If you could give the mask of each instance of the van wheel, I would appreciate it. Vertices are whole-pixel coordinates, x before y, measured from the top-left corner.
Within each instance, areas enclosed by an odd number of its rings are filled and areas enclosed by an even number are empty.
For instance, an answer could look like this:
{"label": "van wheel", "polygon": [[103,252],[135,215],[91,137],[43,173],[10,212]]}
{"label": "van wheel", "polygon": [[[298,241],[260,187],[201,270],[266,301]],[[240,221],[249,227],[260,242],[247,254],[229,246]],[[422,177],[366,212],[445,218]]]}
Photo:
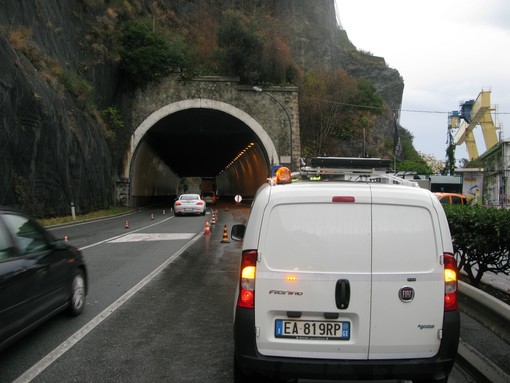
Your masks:
{"label": "van wheel", "polygon": [[239,367],[237,362],[234,356],[234,383],[256,383],[257,381],[255,377],[244,374],[244,373]]}
{"label": "van wheel", "polygon": [[254,373],[255,374],[249,375],[245,374],[239,367],[234,357],[234,383],[274,383],[278,382],[274,380],[264,376]]}
{"label": "van wheel", "polygon": [[273,378],[270,378],[266,376],[259,375],[255,373],[252,375],[246,375],[239,367],[234,357],[234,383],[297,383],[297,379],[287,380],[281,380]]}
{"label": "van wheel", "polygon": [[85,303],[86,293],[85,279],[83,271],[79,270],[76,270],[71,283],[70,290],[71,293],[69,302],[69,306],[68,310],[71,315],[75,316],[79,315],[83,311]]}

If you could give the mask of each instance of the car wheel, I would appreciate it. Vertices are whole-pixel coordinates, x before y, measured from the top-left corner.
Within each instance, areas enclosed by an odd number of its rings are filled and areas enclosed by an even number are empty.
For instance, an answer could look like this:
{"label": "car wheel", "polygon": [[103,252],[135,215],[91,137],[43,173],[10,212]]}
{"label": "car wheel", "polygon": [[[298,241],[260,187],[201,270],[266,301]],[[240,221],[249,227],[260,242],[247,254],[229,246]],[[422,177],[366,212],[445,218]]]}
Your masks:
{"label": "car wheel", "polygon": [[80,270],[76,270],[71,284],[71,295],[69,303],[69,308],[68,310],[71,315],[76,316],[82,312],[84,308],[86,296],[86,290],[84,273]]}

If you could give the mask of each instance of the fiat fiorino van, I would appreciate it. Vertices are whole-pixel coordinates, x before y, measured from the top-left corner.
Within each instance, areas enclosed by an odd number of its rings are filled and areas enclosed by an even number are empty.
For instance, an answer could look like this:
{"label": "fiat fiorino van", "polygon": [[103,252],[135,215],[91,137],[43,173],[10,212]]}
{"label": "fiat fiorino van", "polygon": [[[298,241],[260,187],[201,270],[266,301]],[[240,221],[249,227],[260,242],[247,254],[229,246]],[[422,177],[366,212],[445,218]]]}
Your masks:
{"label": "fiat fiorino van", "polygon": [[453,366],[458,347],[460,324],[457,299],[457,271],[448,224],[441,204],[430,191],[416,187],[365,182],[291,182],[287,174],[281,181],[278,177],[258,190],[246,225],[233,225],[231,238],[243,241],[233,326],[234,338],[234,373],[236,382],[284,381],[288,379],[403,379],[415,382],[446,382]]}

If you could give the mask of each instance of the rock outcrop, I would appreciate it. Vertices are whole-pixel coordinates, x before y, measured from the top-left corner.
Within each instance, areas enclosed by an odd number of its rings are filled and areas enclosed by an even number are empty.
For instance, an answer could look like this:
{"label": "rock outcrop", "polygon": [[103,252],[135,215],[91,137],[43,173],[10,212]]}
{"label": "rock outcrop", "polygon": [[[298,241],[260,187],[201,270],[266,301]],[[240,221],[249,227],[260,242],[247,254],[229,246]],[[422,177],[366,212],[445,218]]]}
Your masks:
{"label": "rock outcrop", "polygon": [[[100,0],[2,0],[0,13],[0,204],[18,207],[39,217],[68,214],[72,203],[82,213],[112,205],[118,165],[113,156],[115,142],[99,117],[99,111],[113,104],[123,88],[117,61],[109,55],[108,48],[99,41],[93,41],[95,29],[107,15],[109,1]],[[220,15],[225,8],[233,7],[250,9],[257,6],[257,1],[265,7],[271,7],[273,14],[288,30],[295,59],[303,68],[314,66],[316,60],[345,68],[353,76],[370,79],[390,108],[400,108],[404,83],[397,71],[386,66],[382,58],[356,59],[341,42],[349,43],[346,34],[336,24],[334,1],[282,0],[221,1],[217,0],[177,0],[169,3],[177,16],[193,13],[194,5],[206,2],[211,11]],[[149,0],[131,0],[124,2],[128,11],[142,15],[149,14],[153,2]],[[387,116],[381,119],[380,135],[392,135],[386,128]]]}
{"label": "rock outcrop", "polygon": [[[3,2],[0,17],[1,30],[0,39],[0,159],[0,204],[18,207],[39,217],[44,216],[70,214],[72,203],[78,208],[78,212],[108,207],[112,200],[112,162],[104,130],[87,108],[87,103],[91,100],[81,99],[60,84],[66,73],[71,77],[85,60],[85,53],[80,47],[81,32],[87,25],[83,16],[78,17],[83,9],[80,1],[51,1],[7,0]],[[110,83],[106,73],[91,79],[93,84]]]}

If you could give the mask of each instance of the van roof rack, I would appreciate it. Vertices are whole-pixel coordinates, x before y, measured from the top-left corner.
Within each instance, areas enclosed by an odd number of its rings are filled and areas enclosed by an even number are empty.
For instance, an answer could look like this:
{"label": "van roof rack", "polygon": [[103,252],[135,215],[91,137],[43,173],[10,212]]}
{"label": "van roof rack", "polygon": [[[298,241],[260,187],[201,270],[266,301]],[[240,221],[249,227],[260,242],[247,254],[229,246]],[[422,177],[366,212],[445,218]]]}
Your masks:
{"label": "van roof rack", "polygon": [[342,157],[313,157],[310,161],[310,166],[313,167],[341,168],[342,169],[348,168],[359,169],[374,169],[387,170],[391,169],[391,161],[386,159],[374,158],[364,158]]}
{"label": "van roof rack", "polygon": [[318,180],[357,181],[391,184],[406,185],[408,186],[419,187],[418,183],[413,181],[407,180],[392,174],[391,161],[386,159],[374,158],[327,157],[315,157],[310,159],[310,166],[307,166],[302,160],[299,174],[302,179]]}

